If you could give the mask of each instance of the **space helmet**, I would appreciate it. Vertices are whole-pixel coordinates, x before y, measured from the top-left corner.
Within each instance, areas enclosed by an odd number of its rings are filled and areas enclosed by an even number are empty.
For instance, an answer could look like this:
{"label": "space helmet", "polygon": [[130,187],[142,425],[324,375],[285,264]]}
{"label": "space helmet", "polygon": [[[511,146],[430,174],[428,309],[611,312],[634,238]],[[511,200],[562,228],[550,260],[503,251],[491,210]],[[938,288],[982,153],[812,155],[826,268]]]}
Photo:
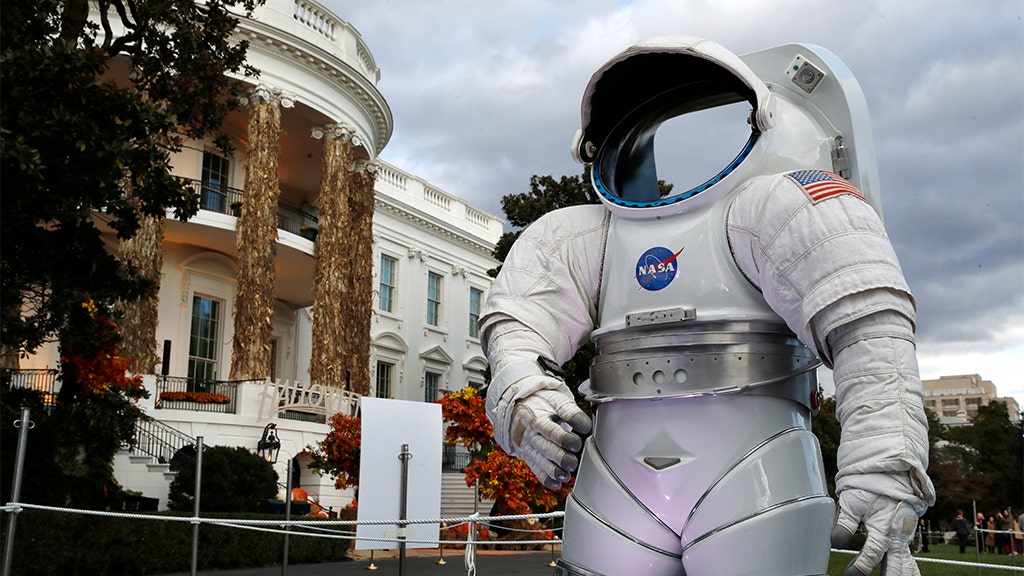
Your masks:
{"label": "space helmet", "polygon": [[[593,75],[584,92],[581,108],[581,124],[570,150],[576,160],[590,166],[592,183],[602,201],[614,212],[629,217],[649,217],[681,212],[692,206],[712,201],[736,188],[736,183],[756,176],[794,170],[819,169],[837,173],[856,185],[880,215],[881,209],[869,116],[863,94],[849,69],[831,52],[813,45],[790,44],[739,56],[710,40],[686,36],[659,37],[633,45],[608,61]],[[731,161],[712,169],[711,177],[679,190],[660,187],[654,137],[666,121],[687,114],[743,102],[750,106],[740,108],[750,129]],[[697,146],[715,134],[692,134],[692,144]]]}

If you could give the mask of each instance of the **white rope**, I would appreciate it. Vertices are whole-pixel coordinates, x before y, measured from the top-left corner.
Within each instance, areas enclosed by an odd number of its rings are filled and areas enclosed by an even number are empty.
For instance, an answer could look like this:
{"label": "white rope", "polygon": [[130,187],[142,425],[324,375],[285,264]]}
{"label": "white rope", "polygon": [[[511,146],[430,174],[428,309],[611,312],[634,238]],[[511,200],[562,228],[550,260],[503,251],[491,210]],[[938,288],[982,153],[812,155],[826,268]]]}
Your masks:
{"label": "white rope", "polygon": [[[919,556],[914,556],[914,560],[918,563],[929,563],[982,568],[1024,572],[1024,566],[1019,567],[994,564],[979,563],[949,560]],[[859,554],[859,551],[832,548],[830,552],[853,555]]]}
{"label": "white rope", "polygon": [[[0,511],[16,514],[28,509],[106,517],[206,524],[265,532],[315,537],[375,542],[398,543],[398,538],[387,538],[358,537],[352,531],[332,531],[325,528],[331,526],[374,525],[398,525],[398,520],[325,520],[321,519],[287,520],[224,519],[86,510],[21,503],[9,503],[0,507]],[[538,514],[494,516],[487,517],[476,514],[465,517],[404,520],[404,524],[448,524],[442,529],[451,529],[463,524],[492,526],[494,522],[510,520],[561,518],[565,512],[550,512]],[[470,528],[467,540],[403,540],[407,543],[437,546],[444,545],[466,545],[466,567],[468,576],[475,576],[475,555],[478,542],[475,537],[475,530]],[[951,565],[1020,572],[1024,572],[1024,567],[984,563],[976,563],[915,556],[917,562]],[[492,540],[485,543],[496,546],[550,545],[558,540]],[[328,533],[285,531],[283,527],[299,527]],[[857,555],[858,551],[831,549],[835,553]],[[266,528],[262,526],[275,526],[280,528]],[[561,529],[548,529],[554,532]],[[515,530],[525,532],[529,530]]]}
{"label": "white rope", "polygon": [[[86,510],[22,503],[9,503],[0,510],[17,513],[27,509],[34,509],[48,511],[110,517],[170,521],[186,521],[192,523],[201,523],[222,520],[214,520],[195,517],[183,517],[152,514],[115,512]],[[291,520],[274,520],[232,519],[231,522],[239,524],[260,525],[297,526],[306,524],[320,526],[364,525],[396,525],[400,522],[396,520],[333,520],[327,519]],[[462,517],[402,520],[403,524],[417,524],[466,523],[487,520],[494,522],[506,520],[516,520],[534,518],[540,519],[559,518],[564,516],[564,512],[557,511],[548,513],[484,517],[477,515]]]}

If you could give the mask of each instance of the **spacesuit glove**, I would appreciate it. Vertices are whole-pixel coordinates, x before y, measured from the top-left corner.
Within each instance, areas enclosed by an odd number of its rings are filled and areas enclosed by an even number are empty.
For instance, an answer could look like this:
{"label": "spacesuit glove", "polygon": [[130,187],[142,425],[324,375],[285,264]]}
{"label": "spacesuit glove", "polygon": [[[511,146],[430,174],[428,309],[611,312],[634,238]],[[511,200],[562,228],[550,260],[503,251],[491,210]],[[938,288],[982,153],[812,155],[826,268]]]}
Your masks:
{"label": "spacesuit glove", "polygon": [[558,490],[570,477],[579,464],[578,454],[582,448],[583,440],[579,434],[588,434],[593,426],[589,416],[579,408],[567,390],[543,389],[517,401],[513,409],[510,439],[516,456],[524,460],[541,483],[550,490]]}
{"label": "spacesuit glove", "polygon": [[839,495],[839,513],[832,534],[832,546],[842,548],[849,543],[859,526],[863,524],[867,533],[867,539],[861,551],[847,567],[844,576],[866,576],[881,562],[881,576],[920,576],[915,559],[911,555],[909,545],[913,539],[918,521],[918,514],[910,504],[882,495],[877,495],[861,489],[849,488]]}

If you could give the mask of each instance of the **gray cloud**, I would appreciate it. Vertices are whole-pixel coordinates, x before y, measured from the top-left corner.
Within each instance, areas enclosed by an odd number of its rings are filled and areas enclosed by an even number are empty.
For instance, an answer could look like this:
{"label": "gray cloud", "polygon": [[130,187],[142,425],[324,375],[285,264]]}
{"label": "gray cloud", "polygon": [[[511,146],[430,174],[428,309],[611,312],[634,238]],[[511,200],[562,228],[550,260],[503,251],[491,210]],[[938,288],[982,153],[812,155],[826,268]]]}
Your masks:
{"label": "gray cloud", "polygon": [[501,196],[526,190],[531,174],[579,174],[582,168],[571,161],[567,149],[579,122],[579,100],[590,75],[608,58],[641,38],[680,33],[708,37],[739,53],[794,41],[822,45],[840,56],[859,79],[871,109],[887,226],[917,299],[921,365],[981,374],[1024,404],[1024,359],[1017,359],[1024,338],[1024,194],[1024,4],[1001,0],[978,5],[957,0],[825,3],[808,0],[725,1],[713,3],[677,0],[468,2],[455,0],[355,2],[351,0],[318,0],[361,32],[383,73],[379,87],[393,109],[396,130],[382,157],[499,217]]}

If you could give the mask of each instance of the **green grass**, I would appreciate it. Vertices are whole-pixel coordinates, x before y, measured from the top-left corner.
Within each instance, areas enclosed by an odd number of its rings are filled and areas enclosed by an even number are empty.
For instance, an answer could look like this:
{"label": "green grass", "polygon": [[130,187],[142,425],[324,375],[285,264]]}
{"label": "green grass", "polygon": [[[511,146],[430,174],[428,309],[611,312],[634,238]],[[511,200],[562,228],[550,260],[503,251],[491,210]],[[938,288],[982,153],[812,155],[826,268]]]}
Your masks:
{"label": "green grass", "polygon": [[[915,557],[922,560],[917,562],[922,576],[1009,576],[1020,573],[1009,570],[992,568],[979,568],[972,566],[950,565],[927,562],[926,559],[937,559],[986,564],[999,565],[1024,569],[1024,556],[1014,556],[990,554],[981,554],[979,558],[969,545],[965,554],[959,554],[959,547],[955,545],[932,544],[930,548],[930,553],[914,553]],[[830,559],[828,574],[832,576],[842,576],[847,565],[853,558],[853,554],[833,553]],[[878,573],[877,568],[874,573]]]}

